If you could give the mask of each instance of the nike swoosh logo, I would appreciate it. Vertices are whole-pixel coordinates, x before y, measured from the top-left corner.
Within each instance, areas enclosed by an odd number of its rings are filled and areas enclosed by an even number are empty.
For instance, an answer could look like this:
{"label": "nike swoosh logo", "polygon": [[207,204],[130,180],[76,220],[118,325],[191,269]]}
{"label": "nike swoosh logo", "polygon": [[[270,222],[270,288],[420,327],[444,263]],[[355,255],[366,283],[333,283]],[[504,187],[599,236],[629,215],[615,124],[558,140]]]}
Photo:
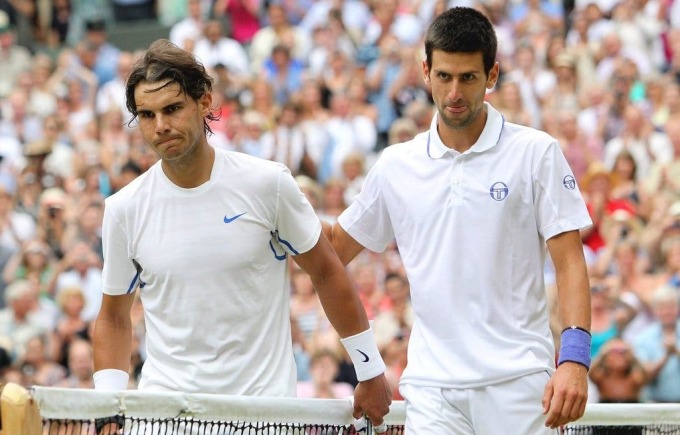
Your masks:
{"label": "nike swoosh logo", "polygon": [[360,350],[356,349],[364,358],[365,359],[361,362],[368,362],[369,360],[369,356],[365,353]]}
{"label": "nike swoosh logo", "polygon": [[242,216],[246,214],[246,212],[239,214],[232,217],[228,217],[225,215],[224,219],[224,223],[230,223]]}

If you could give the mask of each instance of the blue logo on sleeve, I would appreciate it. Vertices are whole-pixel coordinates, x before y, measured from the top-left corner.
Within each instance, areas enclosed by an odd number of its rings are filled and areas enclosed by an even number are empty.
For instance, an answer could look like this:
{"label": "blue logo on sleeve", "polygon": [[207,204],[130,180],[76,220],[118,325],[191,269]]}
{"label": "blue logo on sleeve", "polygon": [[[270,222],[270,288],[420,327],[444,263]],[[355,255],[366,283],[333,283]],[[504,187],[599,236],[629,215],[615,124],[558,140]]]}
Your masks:
{"label": "blue logo on sleeve", "polygon": [[576,182],[573,176],[572,175],[568,175],[564,177],[563,182],[564,187],[569,190],[574,190],[576,187]]}

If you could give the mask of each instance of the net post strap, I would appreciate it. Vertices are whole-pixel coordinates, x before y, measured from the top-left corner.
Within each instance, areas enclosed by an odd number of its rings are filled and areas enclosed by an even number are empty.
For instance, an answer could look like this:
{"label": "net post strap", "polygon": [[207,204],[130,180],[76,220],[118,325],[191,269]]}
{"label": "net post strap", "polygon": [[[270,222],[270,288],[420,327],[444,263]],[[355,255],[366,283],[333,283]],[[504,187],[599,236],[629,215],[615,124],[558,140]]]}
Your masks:
{"label": "net post strap", "polygon": [[39,411],[38,405],[34,399],[24,387],[14,383],[9,383],[1,386],[0,399],[0,435],[38,435],[42,434],[42,420]]}

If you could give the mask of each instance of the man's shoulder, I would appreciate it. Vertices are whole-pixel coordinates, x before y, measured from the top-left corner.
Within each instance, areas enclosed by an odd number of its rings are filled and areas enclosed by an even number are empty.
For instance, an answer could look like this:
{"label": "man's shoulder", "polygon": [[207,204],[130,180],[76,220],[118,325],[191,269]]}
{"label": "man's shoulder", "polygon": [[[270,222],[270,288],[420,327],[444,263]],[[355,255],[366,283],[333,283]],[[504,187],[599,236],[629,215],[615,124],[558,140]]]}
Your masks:
{"label": "man's shoulder", "polygon": [[510,140],[524,142],[530,141],[532,142],[548,144],[556,142],[556,139],[548,133],[542,130],[533,127],[506,121],[503,126],[503,133],[500,140]]}
{"label": "man's shoulder", "polygon": [[154,165],[146,171],[138,176],[129,183],[121,188],[110,196],[105,199],[105,203],[107,208],[119,206],[140,199],[139,194],[144,188],[152,177],[153,172],[155,171],[157,165]]}
{"label": "man's shoulder", "polygon": [[[228,170],[240,168],[247,170],[255,170],[276,173],[287,170],[286,166],[281,163],[271,160],[265,159],[242,152],[219,149],[216,148],[216,155],[221,157],[225,160]],[[256,176],[260,174],[252,174]]]}

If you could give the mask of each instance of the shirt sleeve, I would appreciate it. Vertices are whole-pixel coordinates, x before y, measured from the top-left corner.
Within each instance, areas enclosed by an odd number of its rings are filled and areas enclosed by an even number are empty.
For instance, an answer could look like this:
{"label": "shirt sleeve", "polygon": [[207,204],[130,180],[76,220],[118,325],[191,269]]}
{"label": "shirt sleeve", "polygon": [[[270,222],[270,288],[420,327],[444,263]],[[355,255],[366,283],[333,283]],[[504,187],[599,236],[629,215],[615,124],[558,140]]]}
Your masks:
{"label": "shirt sleeve", "polygon": [[343,229],[358,242],[365,247],[375,252],[382,252],[394,239],[394,232],[387,205],[384,198],[384,193],[381,185],[382,181],[381,169],[385,164],[383,155],[368,173],[364,182],[361,191],[354,201],[338,218],[338,222]]}
{"label": "shirt sleeve", "polygon": [[128,237],[123,227],[113,212],[113,206],[108,202],[104,212],[102,231],[102,238],[104,262],[102,276],[103,283],[102,288],[104,294],[113,295],[122,295],[134,292],[140,283],[140,279],[141,267],[129,257],[128,242]]}
{"label": "shirt sleeve", "polygon": [[569,231],[585,229],[592,225],[592,222],[572,171],[567,162],[557,142],[552,142],[543,155],[534,174],[534,205],[538,222],[538,229],[543,238],[547,240],[559,234]]}
{"label": "shirt sleeve", "polygon": [[281,247],[291,255],[295,255],[306,252],[315,246],[321,234],[321,223],[315,211],[293,178],[288,168],[281,164],[282,170],[279,176],[275,238]]}

